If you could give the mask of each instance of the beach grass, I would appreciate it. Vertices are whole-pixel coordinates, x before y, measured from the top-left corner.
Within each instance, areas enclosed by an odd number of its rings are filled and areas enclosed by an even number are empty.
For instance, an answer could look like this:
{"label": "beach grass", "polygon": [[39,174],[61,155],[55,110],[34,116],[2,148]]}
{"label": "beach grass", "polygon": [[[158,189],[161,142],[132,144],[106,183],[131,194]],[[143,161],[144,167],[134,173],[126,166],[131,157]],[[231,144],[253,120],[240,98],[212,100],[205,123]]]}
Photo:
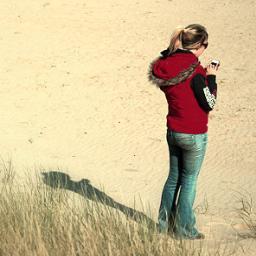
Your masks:
{"label": "beach grass", "polygon": [[254,203],[253,199],[251,195],[248,191],[244,190],[241,191],[243,192],[237,192],[238,203],[239,202],[240,203],[240,207],[237,210],[238,214],[240,218],[243,222],[247,228],[248,231],[244,234],[239,234],[242,236],[246,238],[251,238],[256,239],[256,212]]}
{"label": "beach grass", "polygon": [[40,174],[35,178],[28,177],[25,179],[18,179],[10,161],[2,165],[0,173],[0,255],[66,255],[70,256],[77,255],[169,255],[181,256],[188,255],[231,255],[234,250],[226,245],[218,245],[214,248],[208,248],[204,241],[176,240],[167,235],[162,235],[157,232],[157,228],[143,221],[139,222],[130,219],[123,213],[113,208],[93,200],[89,200],[79,195],[67,190],[60,188],[53,188],[43,183]]}

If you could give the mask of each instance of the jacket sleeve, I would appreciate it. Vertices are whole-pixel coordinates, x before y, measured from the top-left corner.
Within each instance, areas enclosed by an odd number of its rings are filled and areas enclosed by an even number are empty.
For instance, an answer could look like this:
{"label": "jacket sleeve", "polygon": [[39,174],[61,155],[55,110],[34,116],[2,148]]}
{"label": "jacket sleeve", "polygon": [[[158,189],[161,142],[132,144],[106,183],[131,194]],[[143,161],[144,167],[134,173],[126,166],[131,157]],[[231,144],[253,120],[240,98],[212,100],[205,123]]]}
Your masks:
{"label": "jacket sleeve", "polygon": [[213,110],[217,97],[217,91],[216,76],[214,75],[208,75],[207,78],[208,85],[207,87],[206,82],[204,76],[200,74],[196,74],[191,81],[191,87],[198,102],[201,107],[207,112]]}

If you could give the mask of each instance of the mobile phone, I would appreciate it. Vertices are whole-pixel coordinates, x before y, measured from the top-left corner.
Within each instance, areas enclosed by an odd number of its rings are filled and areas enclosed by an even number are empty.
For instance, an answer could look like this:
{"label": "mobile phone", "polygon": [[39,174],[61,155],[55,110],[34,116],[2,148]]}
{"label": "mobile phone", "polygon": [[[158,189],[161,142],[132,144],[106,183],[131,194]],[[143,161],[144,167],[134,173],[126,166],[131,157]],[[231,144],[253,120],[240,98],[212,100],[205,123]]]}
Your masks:
{"label": "mobile phone", "polygon": [[212,60],[211,63],[211,65],[214,65],[218,67],[219,65],[220,67],[220,61],[218,60]]}

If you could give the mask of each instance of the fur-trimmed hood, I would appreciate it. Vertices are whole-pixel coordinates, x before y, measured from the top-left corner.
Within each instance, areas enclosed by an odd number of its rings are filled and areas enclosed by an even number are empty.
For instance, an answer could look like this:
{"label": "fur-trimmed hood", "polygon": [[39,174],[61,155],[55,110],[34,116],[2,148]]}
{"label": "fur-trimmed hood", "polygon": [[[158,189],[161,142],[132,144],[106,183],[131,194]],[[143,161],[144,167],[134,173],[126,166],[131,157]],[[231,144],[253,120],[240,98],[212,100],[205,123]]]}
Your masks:
{"label": "fur-trimmed hood", "polygon": [[191,52],[187,50],[182,49],[178,49],[173,53],[168,55],[168,50],[162,51],[161,54],[163,55],[155,59],[150,63],[148,71],[148,79],[154,84],[158,87],[163,86],[168,86],[177,84],[183,82],[193,74],[196,68],[200,63],[197,57]]}

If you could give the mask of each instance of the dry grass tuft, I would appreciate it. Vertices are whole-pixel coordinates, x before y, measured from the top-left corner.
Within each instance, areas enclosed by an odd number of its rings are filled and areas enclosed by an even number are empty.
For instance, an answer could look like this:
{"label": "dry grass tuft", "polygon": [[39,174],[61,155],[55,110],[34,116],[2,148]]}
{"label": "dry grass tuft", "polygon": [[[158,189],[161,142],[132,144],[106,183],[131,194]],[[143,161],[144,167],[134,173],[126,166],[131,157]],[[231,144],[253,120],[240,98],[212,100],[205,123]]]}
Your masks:
{"label": "dry grass tuft", "polygon": [[244,193],[238,192],[238,200],[241,206],[238,210],[237,208],[239,216],[247,227],[249,231],[244,235],[240,234],[243,236],[247,238],[256,238],[256,211],[254,207],[253,200],[249,192],[247,191],[242,192]]}

